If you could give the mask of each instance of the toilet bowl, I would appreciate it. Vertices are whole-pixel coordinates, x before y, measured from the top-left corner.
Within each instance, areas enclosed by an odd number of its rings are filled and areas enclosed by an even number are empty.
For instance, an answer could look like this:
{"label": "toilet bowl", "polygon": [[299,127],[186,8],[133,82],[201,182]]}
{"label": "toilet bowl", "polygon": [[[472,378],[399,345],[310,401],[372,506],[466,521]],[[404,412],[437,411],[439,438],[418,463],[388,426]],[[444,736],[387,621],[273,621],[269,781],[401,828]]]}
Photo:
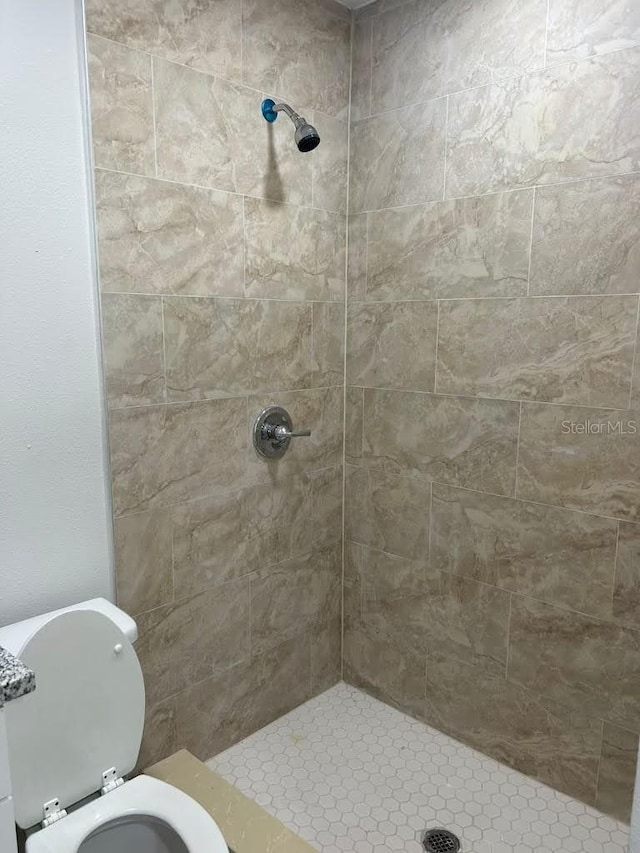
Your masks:
{"label": "toilet bowl", "polygon": [[87,602],[0,629],[0,643],[36,672],[36,691],[6,705],[5,712],[14,811],[17,824],[28,832],[26,853],[229,853],[221,832],[212,817],[192,798],[167,783],[142,775],[125,782],[125,777],[135,766],[143,733],[145,697],[141,668],[132,645],[138,634],[134,620],[103,598]]}

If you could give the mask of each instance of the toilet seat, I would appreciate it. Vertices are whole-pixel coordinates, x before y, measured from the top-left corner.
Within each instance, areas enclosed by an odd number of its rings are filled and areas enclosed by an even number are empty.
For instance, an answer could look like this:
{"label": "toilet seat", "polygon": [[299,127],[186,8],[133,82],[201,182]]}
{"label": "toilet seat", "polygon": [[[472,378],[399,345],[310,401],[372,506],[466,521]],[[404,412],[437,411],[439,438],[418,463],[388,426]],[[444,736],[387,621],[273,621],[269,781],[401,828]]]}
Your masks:
{"label": "toilet seat", "polygon": [[88,803],[50,826],[34,833],[27,840],[26,853],[76,853],[81,844],[94,832],[111,821],[130,818],[140,815],[155,818],[171,827],[185,844],[190,853],[228,853],[228,849],[219,828],[211,816],[194,800],[175,787],[154,778],[142,775],[125,783],[111,792]]}

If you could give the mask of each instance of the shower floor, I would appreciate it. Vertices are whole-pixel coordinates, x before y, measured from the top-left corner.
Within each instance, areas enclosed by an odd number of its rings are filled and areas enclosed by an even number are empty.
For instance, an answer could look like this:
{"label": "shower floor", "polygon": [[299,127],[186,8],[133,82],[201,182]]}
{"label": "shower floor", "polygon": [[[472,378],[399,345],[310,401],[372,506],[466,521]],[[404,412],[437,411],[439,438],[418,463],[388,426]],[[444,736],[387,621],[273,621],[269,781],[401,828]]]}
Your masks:
{"label": "shower floor", "polygon": [[426,828],[443,827],[459,835],[462,853],[538,853],[555,850],[564,853],[627,853],[628,827],[459,743],[346,684],[339,684],[210,760],[207,764],[323,853],[387,853],[391,851],[425,853],[420,841]]}

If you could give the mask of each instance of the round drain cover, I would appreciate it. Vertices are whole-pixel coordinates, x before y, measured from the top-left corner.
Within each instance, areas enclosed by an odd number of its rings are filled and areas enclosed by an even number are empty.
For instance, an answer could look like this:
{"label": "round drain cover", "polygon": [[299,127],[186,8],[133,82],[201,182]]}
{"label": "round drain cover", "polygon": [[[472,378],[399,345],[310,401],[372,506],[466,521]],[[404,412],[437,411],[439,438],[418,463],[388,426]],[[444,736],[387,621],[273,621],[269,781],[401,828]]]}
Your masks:
{"label": "round drain cover", "polygon": [[436,828],[427,831],[423,839],[423,847],[427,853],[458,853],[460,850],[460,842],[457,836],[445,829]]}

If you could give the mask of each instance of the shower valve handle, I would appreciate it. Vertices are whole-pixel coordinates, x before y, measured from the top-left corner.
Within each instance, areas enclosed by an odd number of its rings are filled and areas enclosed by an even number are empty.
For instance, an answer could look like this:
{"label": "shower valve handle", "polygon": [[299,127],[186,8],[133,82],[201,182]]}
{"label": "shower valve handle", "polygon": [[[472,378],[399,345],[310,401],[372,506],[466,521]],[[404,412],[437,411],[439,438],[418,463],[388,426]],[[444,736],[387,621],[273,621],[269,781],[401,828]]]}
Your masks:
{"label": "shower valve handle", "polygon": [[310,437],[312,432],[308,429],[290,430],[285,425],[280,425],[275,427],[273,431],[276,439],[279,440],[288,439],[296,437]]}
{"label": "shower valve handle", "polygon": [[294,429],[291,417],[287,411],[281,407],[273,405],[266,408],[259,414],[254,423],[253,434],[253,441],[255,449],[259,455],[270,459],[282,457],[289,447],[292,438],[311,436],[311,431],[307,429]]}

